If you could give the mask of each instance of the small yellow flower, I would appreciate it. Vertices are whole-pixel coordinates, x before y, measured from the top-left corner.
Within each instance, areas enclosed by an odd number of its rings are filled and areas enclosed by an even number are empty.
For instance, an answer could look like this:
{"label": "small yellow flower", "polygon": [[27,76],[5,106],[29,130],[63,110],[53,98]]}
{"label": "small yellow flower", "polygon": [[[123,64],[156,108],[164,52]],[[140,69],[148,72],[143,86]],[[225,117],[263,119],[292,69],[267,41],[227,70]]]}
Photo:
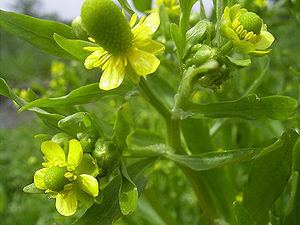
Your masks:
{"label": "small yellow flower", "polygon": [[[138,76],[151,74],[156,71],[160,63],[159,59],[155,55],[164,50],[164,46],[150,38],[155,32],[159,26],[160,22],[159,14],[155,12],[146,17],[142,17],[137,24],[137,15],[133,14],[129,23],[125,18],[125,13],[122,9],[122,13],[111,1],[106,0],[98,1],[89,0],[84,3],[82,10],[82,20],[89,33],[93,38],[89,38],[90,41],[99,44],[99,47],[86,47],[83,49],[93,52],[86,59],[84,64],[87,69],[102,67],[103,73],[100,80],[99,88],[105,90],[117,88],[122,82],[126,72],[133,81],[138,81]],[[96,16],[93,17],[92,13]],[[109,19],[106,17],[112,17]]]}
{"label": "small yellow flower", "polygon": [[229,8],[226,5],[222,19],[221,26],[221,34],[232,41],[237,51],[244,54],[250,54],[258,56],[265,55],[272,50],[268,48],[271,46],[275,39],[272,34],[267,31],[267,28],[260,17],[254,13],[248,12],[245,8],[241,8],[239,4],[237,4]]}
{"label": "small yellow flower", "polygon": [[180,11],[179,0],[157,0],[156,5],[159,6],[163,4],[165,7],[169,15],[174,16],[180,16]]}
{"label": "small yellow flower", "polygon": [[77,208],[77,200],[80,200],[86,207],[90,207],[94,201],[94,197],[98,196],[99,188],[97,179],[95,178],[98,174],[97,164],[89,154],[84,154],[81,145],[79,141],[72,139],[69,143],[69,151],[66,159],[65,151],[57,143],[50,141],[43,142],[41,146],[41,150],[45,156],[46,162],[43,163],[44,168],[35,172],[34,177],[34,183],[36,187],[42,190],[45,190],[45,193],[49,193],[52,197],[56,198],[56,209],[61,215],[70,216],[76,212]]}
{"label": "small yellow flower", "polygon": [[65,64],[62,62],[54,60],[53,62],[52,60],[51,69],[51,74],[53,75],[57,75],[59,76],[63,74],[65,68]]}

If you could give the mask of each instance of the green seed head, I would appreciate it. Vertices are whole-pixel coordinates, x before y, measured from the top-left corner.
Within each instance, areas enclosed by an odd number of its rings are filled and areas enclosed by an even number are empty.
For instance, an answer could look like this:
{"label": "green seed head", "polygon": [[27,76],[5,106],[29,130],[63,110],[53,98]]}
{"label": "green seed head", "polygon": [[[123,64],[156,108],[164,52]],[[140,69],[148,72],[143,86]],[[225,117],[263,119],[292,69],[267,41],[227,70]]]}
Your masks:
{"label": "green seed head", "polygon": [[256,14],[252,12],[248,12],[243,14],[242,14],[238,19],[241,24],[247,31],[247,32],[251,32],[251,31],[258,35],[260,34],[261,28],[263,23],[261,18]]}
{"label": "green seed head", "polygon": [[72,22],[72,28],[74,33],[76,37],[81,39],[86,40],[88,37],[87,32],[86,32],[84,27],[83,26],[82,21],[80,16],[77,16]]}
{"label": "green seed head", "polygon": [[124,16],[119,8],[110,0],[86,0],[83,4],[81,10],[81,15],[82,21],[84,25],[90,36],[98,42],[101,47],[102,47],[110,53],[114,54],[123,53],[131,46],[133,35],[130,27],[128,22]]}
{"label": "green seed head", "polygon": [[67,171],[67,168],[65,167],[61,167],[55,166],[48,169],[47,170],[44,176],[44,182],[47,188],[53,191],[58,191],[58,192],[63,190],[65,185],[69,183],[70,183],[64,176],[64,175]]}

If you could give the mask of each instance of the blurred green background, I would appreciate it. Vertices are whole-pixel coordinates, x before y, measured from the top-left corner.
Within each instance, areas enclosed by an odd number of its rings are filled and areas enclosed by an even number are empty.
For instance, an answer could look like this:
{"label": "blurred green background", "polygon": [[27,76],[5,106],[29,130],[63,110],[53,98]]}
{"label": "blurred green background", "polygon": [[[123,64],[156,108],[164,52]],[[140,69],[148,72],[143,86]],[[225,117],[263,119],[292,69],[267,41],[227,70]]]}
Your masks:
{"label": "blurred green background", "polygon": [[[76,216],[69,218],[62,217],[56,212],[54,199],[50,200],[44,195],[29,195],[22,192],[23,187],[32,182],[34,172],[41,167],[42,157],[40,150],[40,143],[33,138],[37,134],[46,133],[53,134],[33,114],[28,112],[16,113],[17,109],[16,105],[7,99],[0,96],[0,225],[31,225],[70,224],[80,212]],[[197,101],[207,102],[239,99],[251,84],[255,80],[266,70],[262,83],[256,92],[260,96],[264,96],[280,94],[299,99],[300,80],[300,23],[295,18],[288,7],[286,1],[274,1],[268,5],[262,4],[266,1],[241,1],[248,9],[257,12],[268,25],[268,30],[275,36],[276,40],[268,57],[254,59],[250,67],[233,73],[233,78],[225,83],[222,88],[213,92],[207,89],[202,89],[194,97]],[[48,96],[62,96],[78,86],[98,81],[98,70],[87,72],[81,63],[62,60],[48,55],[35,49],[27,43],[14,37],[0,28],[0,74],[15,91],[19,95],[26,98],[26,89],[32,87],[39,95]],[[199,224],[200,219],[197,215],[200,210],[196,204],[196,200],[188,182],[173,163],[166,161],[162,161],[156,164],[145,191],[139,201],[138,209],[133,215],[121,218],[116,224],[121,225],[163,225],[162,217],[166,210],[171,218],[181,225]],[[260,121],[249,121],[238,119],[227,120],[213,137],[215,147],[227,149],[255,146],[263,146],[274,137],[279,137],[286,128],[299,128],[299,117],[292,120],[280,122],[268,120]],[[19,0],[15,4],[20,12],[29,15],[60,21],[57,15],[41,15],[33,11],[35,2],[31,0]],[[96,112],[98,107],[106,108],[102,114],[109,115],[114,113],[118,107],[117,100],[108,99],[96,105],[87,107],[92,111]],[[159,130],[158,125],[154,128],[147,124],[147,116],[156,114],[141,107],[140,111],[135,113],[139,119],[137,123],[144,128]],[[247,167],[241,166],[233,179],[237,192],[245,181]],[[227,169],[237,169],[234,165]],[[114,120],[105,122],[110,125]],[[61,21],[67,23],[72,21]]]}

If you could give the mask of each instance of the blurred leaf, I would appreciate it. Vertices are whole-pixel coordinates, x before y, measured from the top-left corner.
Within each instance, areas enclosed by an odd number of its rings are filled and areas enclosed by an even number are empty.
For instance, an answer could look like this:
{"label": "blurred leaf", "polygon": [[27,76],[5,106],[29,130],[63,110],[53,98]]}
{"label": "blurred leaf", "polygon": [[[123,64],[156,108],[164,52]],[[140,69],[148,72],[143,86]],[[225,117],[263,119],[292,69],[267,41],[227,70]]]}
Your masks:
{"label": "blurred leaf", "polygon": [[180,164],[190,168],[196,171],[203,171],[221,167],[232,164],[251,160],[256,152],[256,150],[254,149],[241,149],[239,150],[232,150],[221,152],[211,152],[198,155],[179,155],[168,153],[164,155],[167,158]]}
{"label": "blurred leaf", "polygon": [[188,29],[189,25],[189,20],[191,12],[191,10],[193,6],[197,1],[198,0],[179,0],[180,4],[181,12],[181,16],[179,25],[181,32],[182,35],[186,35],[185,34]]}
{"label": "blurred leaf", "polygon": [[234,207],[235,217],[237,225],[256,225],[255,221],[252,218],[244,207],[243,205],[238,202],[234,202]]}
{"label": "blurred leaf", "polygon": [[134,12],[130,6],[127,0],[118,0],[118,1],[122,7],[123,8],[131,15],[135,14],[134,13]]}
{"label": "blurred leaf", "polygon": [[132,2],[133,2],[136,9],[142,12],[144,12],[151,9],[152,4],[152,0],[132,0]]}
{"label": "blurred leaf", "polygon": [[53,21],[39,19],[25,15],[6,11],[0,10],[0,25],[6,30],[16,36],[28,42],[37,48],[49,54],[56,56],[71,59],[75,58],[57,45],[53,38],[53,34],[57,33],[65,37],[70,39],[75,38],[72,31],[71,27],[64,24]]}
{"label": "blurred leaf", "polygon": [[177,24],[173,23],[171,23],[170,26],[170,32],[173,40],[174,40],[177,50],[178,58],[181,59],[183,58],[183,50],[184,40],[179,28]]}
{"label": "blurred leaf", "polygon": [[6,194],[3,186],[0,182],[0,215],[2,214],[5,206],[6,200]]}
{"label": "blurred leaf", "polygon": [[[277,149],[270,152],[270,153],[256,159],[252,163],[248,179],[248,182],[245,188],[244,195],[244,200],[243,202],[245,207],[258,224],[267,224],[268,220],[268,213],[277,197],[282,193],[285,186],[291,173],[292,159],[292,150],[295,143],[299,135],[293,130],[287,130],[282,136],[280,140],[285,143]],[[274,172],[276,174],[274,177]]]}
{"label": "blurred leaf", "polygon": [[36,194],[42,194],[46,193],[44,191],[37,188],[33,182],[32,184],[30,184],[24,187],[23,190],[25,193]]}
{"label": "blurred leaf", "polygon": [[119,109],[116,120],[114,126],[114,135],[113,137],[117,144],[120,149],[122,149],[126,147],[126,140],[131,131],[131,126],[133,125],[132,116],[129,105],[129,103],[124,103]]}
{"label": "blurred leaf", "polygon": [[120,171],[121,173],[121,184],[119,192],[119,203],[121,211],[123,215],[128,215],[132,213],[136,210],[138,201],[138,191],[136,186],[129,176],[125,166],[122,162]]}
{"label": "blurred leaf", "polygon": [[20,112],[30,108],[37,107],[54,107],[70,105],[85,104],[93,102],[100,100],[103,96],[119,95],[123,96],[130,90],[129,86],[122,85],[118,88],[107,91],[106,91],[99,89],[99,87],[98,83],[94,83],[79,88],[72,91],[67,95],[65,96],[53,98],[42,98],[29,103],[20,109]]}
{"label": "blurred leaf", "polygon": [[[113,221],[121,216],[121,213],[118,198],[118,194],[120,187],[120,182],[121,178],[119,174],[104,188],[102,192],[104,197],[101,205],[95,204],[90,208],[89,208],[83,216],[71,225],[89,225],[91,224],[96,225],[111,225]],[[152,159],[148,159],[146,160],[140,161],[128,167],[128,172],[130,176],[138,188],[139,193],[144,189],[146,182],[144,175],[146,170],[150,168],[155,161]]]}
{"label": "blurred leaf", "polygon": [[164,138],[148,130],[141,129],[137,129],[134,133],[130,134],[127,139],[127,143],[130,148],[135,147],[143,147],[157,144],[161,144],[164,143]]}
{"label": "blurred leaf", "polygon": [[188,145],[189,150],[194,154],[201,154],[201,153],[214,151],[213,145],[210,137],[208,127],[205,123],[203,119],[199,119],[190,118],[183,120],[182,119],[181,126],[183,135]]}
{"label": "blurred leaf", "polygon": [[79,60],[84,61],[91,53],[92,52],[82,49],[85,47],[99,47],[98,45],[88,41],[80,40],[76,40],[68,39],[56,33],[54,33],[53,37],[57,44],[63,49],[75,57]]}
{"label": "blurred leaf", "polygon": [[284,120],[288,119],[294,115],[296,111],[297,107],[297,102],[295,99],[285,96],[272,96],[264,97],[260,98],[255,95],[249,95],[249,96],[233,101],[214,103],[204,105],[196,104],[192,104],[187,107],[187,110],[197,113],[201,114],[207,117],[217,118],[236,117],[248,119],[254,119],[267,118],[277,120]]}

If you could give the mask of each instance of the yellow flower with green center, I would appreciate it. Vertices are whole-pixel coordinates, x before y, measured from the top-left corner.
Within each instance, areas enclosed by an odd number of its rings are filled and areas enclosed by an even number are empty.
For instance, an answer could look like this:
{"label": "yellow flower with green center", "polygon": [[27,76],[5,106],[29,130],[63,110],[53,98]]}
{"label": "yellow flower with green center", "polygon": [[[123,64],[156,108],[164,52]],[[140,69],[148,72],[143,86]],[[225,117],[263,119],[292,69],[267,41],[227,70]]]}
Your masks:
{"label": "yellow flower with green center", "polygon": [[163,51],[164,46],[150,38],[155,32],[159,26],[160,22],[159,14],[155,12],[146,17],[142,17],[137,24],[137,15],[133,14],[129,23],[126,19],[123,12],[110,0],[86,0],[82,6],[81,12],[82,22],[90,36],[89,40],[98,44],[100,47],[86,47],[83,49],[93,52],[86,59],[84,64],[87,69],[102,67],[103,73],[100,80],[99,89],[108,90],[118,87],[122,82],[126,72],[133,81],[137,81],[139,76],[151,74],[156,71],[160,63],[159,59],[155,55]]}
{"label": "yellow flower with green center", "polygon": [[45,156],[46,162],[43,163],[44,168],[35,172],[34,177],[34,183],[36,187],[50,194],[51,196],[56,198],[56,209],[61,215],[68,216],[73,215],[77,209],[77,200],[81,201],[88,209],[94,202],[94,197],[98,196],[99,191],[98,182],[95,177],[98,175],[98,168],[96,163],[90,155],[86,153],[84,155],[80,142],[77,140],[73,139],[69,141],[69,149],[66,160],[66,154],[59,144],[51,141],[42,142],[41,150]]}
{"label": "yellow flower with green center", "polygon": [[180,16],[180,11],[179,0],[157,0],[156,5],[157,5],[159,6],[163,4],[165,7],[169,15],[176,16]]}
{"label": "yellow flower with green center", "polygon": [[250,54],[259,56],[267,54],[272,50],[268,48],[271,46],[275,39],[272,34],[268,32],[266,26],[258,15],[252,12],[248,12],[245,8],[241,8],[239,4],[237,4],[229,8],[226,5],[222,19],[221,26],[221,34],[232,41],[234,45],[236,50],[241,53],[246,54],[250,53]]}

